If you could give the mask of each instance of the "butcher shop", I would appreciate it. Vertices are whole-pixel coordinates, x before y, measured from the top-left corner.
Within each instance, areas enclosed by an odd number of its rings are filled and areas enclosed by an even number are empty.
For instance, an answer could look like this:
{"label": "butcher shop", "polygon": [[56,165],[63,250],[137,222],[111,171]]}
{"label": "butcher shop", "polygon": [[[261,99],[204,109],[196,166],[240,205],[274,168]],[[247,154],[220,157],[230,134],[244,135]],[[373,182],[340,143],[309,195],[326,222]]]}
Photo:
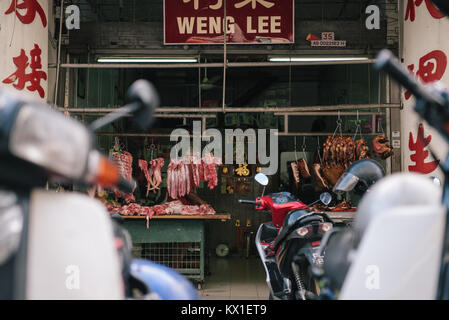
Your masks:
{"label": "butcher shop", "polygon": [[[100,156],[111,167],[97,167],[110,175],[103,179],[46,179],[45,189],[65,194],[76,192],[102,208],[128,238],[131,259],[137,261],[133,272],[142,272],[145,262],[162,265],[191,284],[198,299],[300,299],[309,294],[320,295],[319,283],[310,272],[312,264],[320,264],[323,257],[319,249],[324,233],[331,228],[351,228],[362,196],[379,178],[399,171],[415,171],[441,178],[438,163],[425,149],[439,139],[426,125],[402,110],[411,97],[394,80],[374,66],[377,54],[384,48],[407,62],[408,69],[423,78],[441,79],[447,60],[444,52],[436,50],[427,55],[418,54],[417,44],[401,43],[401,36],[410,34],[410,17],[404,21],[406,7],[398,0],[138,0],[39,0],[31,1],[5,0],[0,3],[0,19],[9,21],[0,30],[0,43],[13,45],[2,51],[1,86],[25,92],[89,128],[93,145],[100,155],[89,156],[89,164]],[[424,5],[416,5],[416,25],[427,11]],[[67,154],[78,153],[77,144],[67,144]],[[374,173],[365,179],[356,174],[368,168]],[[313,254],[300,253],[309,248]],[[89,171],[98,168],[88,164]]]}

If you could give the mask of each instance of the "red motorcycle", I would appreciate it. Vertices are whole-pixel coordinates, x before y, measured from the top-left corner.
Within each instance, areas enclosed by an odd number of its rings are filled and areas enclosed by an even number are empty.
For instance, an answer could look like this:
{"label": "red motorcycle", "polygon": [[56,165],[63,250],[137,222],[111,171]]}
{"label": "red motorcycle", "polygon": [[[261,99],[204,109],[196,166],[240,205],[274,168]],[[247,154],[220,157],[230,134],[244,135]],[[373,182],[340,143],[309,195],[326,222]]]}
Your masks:
{"label": "red motorcycle", "polygon": [[[320,199],[309,205],[302,203],[299,199],[289,192],[279,192],[259,197],[255,200],[239,200],[240,203],[254,204],[257,211],[271,211],[273,221],[261,224],[257,232],[255,241],[258,252],[264,266],[267,276],[266,280],[270,290],[270,299],[291,300],[305,300],[319,294],[319,288],[310,267],[319,266],[323,263],[323,258],[318,252],[322,235],[333,227],[333,221],[324,213],[310,211],[310,207],[319,201],[328,206],[333,197],[327,192],[320,194]],[[268,177],[260,173],[255,176],[256,181],[265,187],[268,183]]]}

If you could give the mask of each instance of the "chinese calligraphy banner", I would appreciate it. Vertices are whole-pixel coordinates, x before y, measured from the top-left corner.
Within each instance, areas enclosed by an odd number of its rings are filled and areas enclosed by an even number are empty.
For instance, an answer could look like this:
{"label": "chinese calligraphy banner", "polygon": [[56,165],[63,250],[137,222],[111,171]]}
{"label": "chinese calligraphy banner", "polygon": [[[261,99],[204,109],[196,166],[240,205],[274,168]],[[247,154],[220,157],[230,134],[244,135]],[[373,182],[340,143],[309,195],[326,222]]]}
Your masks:
{"label": "chinese calligraphy banner", "polygon": [[226,42],[232,44],[282,44],[294,42],[294,0],[226,0],[226,18],[225,20],[224,0],[164,0],[164,44],[222,44],[224,40],[224,25],[226,25]]}
{"label": "chinese calligraphy banner", "polygon": [[[449,71],[448,67],[449,41],[445,30],[449,30],[449,22],[429,0],[419,1],[408,0],[403,1],[404,9],[404,15],[401,19],[404,25],[403,52],[404,65],[423,83],[428,83],[440,81],[449,89]],[[415,100],[411,94],[404,90],[402,94],[402,101],[405,109],[401,112],[402,142],[403,149],[402,154],[403,170],[444,178],[437,165],[448,151],[446,144],[442,137],[418,116],[413,110]],[[439,159],[433,159],[429,151],[430,147],[435,153]]]}
{"label": "chinese calligraphy banner", "polygon": [[0,87],[6,87],[15,89],[33,96],[40,99],[48,100],[47,94],[48,54],[48,23],[47,19],[48,5],[48,0],[1,0],[0,5]]}

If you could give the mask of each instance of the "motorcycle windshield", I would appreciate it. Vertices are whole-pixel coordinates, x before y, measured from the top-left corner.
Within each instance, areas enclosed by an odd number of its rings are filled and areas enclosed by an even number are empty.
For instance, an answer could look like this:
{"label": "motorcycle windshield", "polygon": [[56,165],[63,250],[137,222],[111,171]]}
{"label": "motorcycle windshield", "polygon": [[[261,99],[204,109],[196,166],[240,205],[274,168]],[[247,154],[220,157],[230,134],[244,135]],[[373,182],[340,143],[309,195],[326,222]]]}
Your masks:
{"label": "motorcycle windshield", "polygon": [[341,191],[352,191],[359,181],[359,177],[356,176],[351,173],[346,172],[341,176],[335,185],[333,189],[334,192]]}

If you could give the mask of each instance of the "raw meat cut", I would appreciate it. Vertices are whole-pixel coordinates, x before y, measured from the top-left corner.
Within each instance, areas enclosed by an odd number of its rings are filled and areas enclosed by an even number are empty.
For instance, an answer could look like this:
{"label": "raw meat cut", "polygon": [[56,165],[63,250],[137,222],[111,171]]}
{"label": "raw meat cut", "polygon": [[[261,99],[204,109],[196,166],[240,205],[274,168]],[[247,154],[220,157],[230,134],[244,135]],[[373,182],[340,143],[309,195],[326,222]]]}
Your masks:
{"label": "raw meat cut", "polygon": [[210,153],[209,153],[207,154],[206,154],[203,160],[204,164],[204,181],[208,181],[208,188],[212,190],[216,185],[217,187],[218,179],[217,175],[216,166],[222,165],[221,164],[221,162],[219,158],[215,157]]}
{"label": "raw meat cut", "polygon": [[164,164],[164,159],[160,157],[160,158],[155,159],[150,161],[150,170],[152,186],[150,189],[156,192],[156,189],[159,189],[159,185],[162,183],[161,170]]}
{"label": "raw meat cut", "polygon": [[[132,167],[133,157],[129,152],[125,151],[123,153],[115,152],[112,155],[112,159],[116,164],[119,169],[120,174],[129,181],[133,181],[132,176]],[[115,196],[116,200],[121,197],[128,203],[135,201],[135,197],[134,197],[133,193],[136,187],[136,183],[134,181],[134,185],[132,193],[126,194],[116,189],[114,191]]]}
{"label": "raw meat cut", "polygon": [[213,189],[217,185],[218,181],[216,166],[221,164],[220,159],[212,156],[212,154],[208,154],[202,159],[195,157],[188,157],[181,159],[173,159],[169,162],[167,173],[167,188],[170,198],[174,199],[178,199],[187,195],[194,191],[195,188],[198,187],[201,181],[207,181],[209,189]]}

